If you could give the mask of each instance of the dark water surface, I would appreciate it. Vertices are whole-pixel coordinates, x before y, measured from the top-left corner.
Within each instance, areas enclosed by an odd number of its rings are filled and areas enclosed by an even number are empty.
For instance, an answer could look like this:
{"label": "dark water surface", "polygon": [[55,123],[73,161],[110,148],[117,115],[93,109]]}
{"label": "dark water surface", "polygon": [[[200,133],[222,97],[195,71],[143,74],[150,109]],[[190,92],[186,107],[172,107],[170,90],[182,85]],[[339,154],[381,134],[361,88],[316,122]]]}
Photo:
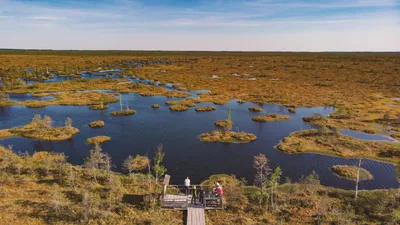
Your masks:
{"label": "dark water surface", "polygon": [[[0,145],[13,145],[14,150],[31,152],[38,151],[44,151],[64,152],[70,162],[74,164],[82,164],[91,147],[85,144],[87,138],[99,135],[106,135],[112,138],[109,142],[102,144],[102,149],[110,155],[116,170],[121,170],[121,165],[128,155],[136,156],[136,154],[152,156],[158,144],[163,143],[166,154],[164,163],[171,177],[171,182],[175,184],[182,184],[185,177],[189,175],[193,183],[198,183],[212,175],[220,173],[234,174],[238,177],[244,177],[251,183],[253,179],[254,171],[252,165],[254,156],[260,153],[265,154],[270,161],[272,169],[280,165],[283,172],[283,177],[289,177],[295,181],[315,170],[319,175],[322,184],[351,190],[355,184],[351,181],[346,180],[333,175],[329,168],[335,164],[355,165],[357,160],[314,154],[289,155],[281,152],[273,147],[282,139],[294,131],[313,128],[302,120],[302,116],[309,116],[316,112],[326,116],[334,110],[330,107],[298,108],[296,114],[289,114],[286,107],[273,104],[262,105],[264,113],[249,112],[248,107],[256,105],[252,103],[238,104],[233,100],[226,105],[216,106],[217,110],[210,112],[197,112],[192,108],[185,112],[171,112],[163,102],[177,99],[157,96],[153,97],[142,97],[136,94],[122,94],[123,102],[137,111],[136,115],[124,117],[113,117],[109,115],[110,111],[119,110],[119,102],[110,104],[108,110],[100,111],[89,110],[87,106],[49,106],[39,109],[16,106],[0,108],[0,129],[24,125],[30,122],[34,114],[49,115],[55,121],[55,125],[63,125],[66,118],[71,116],[74,126],[80,129],[80,133],[76,135],[70,140],[55,142],[34,140],[18,137],[9,138],[0,140]],[[228,108],[232,108],[232,119],[235,124],[233,129],[253,133],[257,136],[257,140],[251,143],[244,144],[224,143],[211,143],[201,142],[197,137],[204,132],[209,132],[216,129],[212,122],[227,118]],[[374,179],[369,181],[363,181],[359,184],[361,189],[389,188],[396,187],[395,172],[393,165],[372,160],[365,160],[363,166],[374,175]],[[252,122],[251,117],[265,113],[274,113],[292,115],[292,120],[264,123]],[[105,127],[98,129],[91,129],[87,124],[95,120],[105,120]],[[158,109],[154,109],[149,106],[156,103],[162,106]],[[201,103],[196,106],[209,105],[213,103]]]}

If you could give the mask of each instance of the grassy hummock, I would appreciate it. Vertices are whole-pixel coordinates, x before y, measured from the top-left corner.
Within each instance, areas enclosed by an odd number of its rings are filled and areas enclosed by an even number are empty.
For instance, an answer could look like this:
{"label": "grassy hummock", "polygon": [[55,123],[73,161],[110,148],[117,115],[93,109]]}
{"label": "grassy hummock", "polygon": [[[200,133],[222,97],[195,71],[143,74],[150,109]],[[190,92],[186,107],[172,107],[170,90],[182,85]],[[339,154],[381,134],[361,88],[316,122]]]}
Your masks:
{"label": "grassy hummock", "polygon": [[260,116],[256,116],[252,118],[253,121],[260,122],[279,121],[280,120],[288,120],[292,118],[290,116],[274,114],[268,114],[266,115]]}
{"label": "grassy hummock", "polygon": [[264,110],[260,107],[249,107],[248,110],[254,112],[261,112]]}
{"label": "grassy hummock", "polygon": [[103,143],[111,140],[111,137],[107,136],[97,136],[89,138],[86,141],[87,145],[88,144],[94,145]]}
{"label": "grassy hummock", "polygon": [[[340,177],[351,180],[356,180],[357,176],[357,172],[358,168],[357,166],[339,165],[334,165],[336,166],[331,167],[331,169],[334,173]],[[374,178],[372,174],[367,170],[363,168],[360,168],[360,172],[359,177],[360,180],[370,180]]]}
{"label": "grassy hummock", "polygon": [[103,110],[108,109],[108,105],[92,105],[88,107],[90,108],[88,109],[93,110]]}
{"label": "grassy hummock", "polygon": [[125,109],[127,110],[117,111],[110,112],[110,115],[115,116],[126,116],[136,114],[136,111],[131,109]]}
{"label": "grassy hummock", "polygon": [[153,108],[159,108],[161,106],[158,104],[154,104],[150,106]]}
{"label": "grassy hummock", "polygon": [[296,108],[288,108],[288,111],[291,113],[296,113]]}
{"label": "grassy hummock", "polygon": [[181,106],[191,107],[195,106],[195,105],[194,101],[190,99],[185,99],[187,100],[179,101],[166,101],[165,104],[170,105],[183,105]]}
{"label": "grassy hummock", "polygon": [[216,107],[212,106],[203,106],[201,107],[197,107],[195,110],[195,111],[200,112],[206,112],[216,110]]}
{"label": "grassy hummock", "polygon": [[226,128],[224,127],[231,127],[235,124],[230,120],[219,120],[215,122],[214,123],[215,126]]}
{"label": "grassy hummock", "polygon": [[15,128],[0,130],[0,138],[4,138],[14,136],[19,136],[32,139],[54,141],[58,141],[70,139],[75,134],[79,133],[79,129],[72,127],[72,123],[65,126],[53,127],[52,125],[52,121],[50,117],[46,116],[42,119],[40,115],[36,115],[33,119],[32,122],[24,126]]}
{"label": "grassy hummock", "polygon": [[94,128],[100,128],[104,126],[104,121],[98,120],[96,121],[92,121],[94,122],[89,123],[89,127]]}
{"label": "grassy hummock", "polygon": [[189,110],[188,109],[188,107],[183,105],[173,105],[168,108],[172,111],[175,111],[180,112]]}
{"label": "grassy hummock", "polygon": [[400,160],[400,145],[396,143],[392,143],[380,141],[365,141],[330,131],[327,129],[320,128],[319,130],[305,130],[291,133],[288,137],[284,138],[277,146],[278,149],[287,153],[291,153],[296,154],[309,152],[333,155],[337,155],[343,157],[363,157],[382,160],[392,162],[396,162]]}
{"label": "grassy hummock", "polygon": [[49,96],[52,94],[48,93],[34,93],[33,92],[32,97],[44,97]]}
{"label": "grassy hummock", "polygon": [[223,105],[228,104],[228,101],[219,99],[217,99],[212,102],[216,105]]}
{"label": "grassy hummock", "polygon": [[200,140],[208,142],[226,142],[243,143],[247,143],[256,140],[257,137],[254,134],[242,132],[224,131],[215,130],[210,133],[205,133],[201,134],[200,139]]}
{"label": "grassy hummock", "polygon": [[139,171],[144,169],[147,168],[150,162],[149,158],[145,156],[136,155],[136,157],[131,161],[131,165],[134,170]]}

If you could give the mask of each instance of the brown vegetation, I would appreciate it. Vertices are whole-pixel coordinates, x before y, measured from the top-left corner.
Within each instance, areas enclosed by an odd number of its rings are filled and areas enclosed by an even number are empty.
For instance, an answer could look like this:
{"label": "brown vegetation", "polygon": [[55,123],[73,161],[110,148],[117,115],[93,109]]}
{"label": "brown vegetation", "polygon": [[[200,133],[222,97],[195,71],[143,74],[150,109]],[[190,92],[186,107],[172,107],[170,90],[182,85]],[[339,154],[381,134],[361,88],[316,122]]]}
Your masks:
{"label": "brown vegetation", "polygon": [[[355,180],[356,180],[357,176],[357,172],[358,168],[357,166],[339,165],[336,165],[332,167],[331,166],[331,170],[337,175],[346,179]],[[367,170],[363,168],[360,168],[360,172],[359,177],[360,180],[369,180],[373,179],[373,175]]]}
{"label": "brown vegetation", "polygon": [[0,138],[4,138],[12,136],[20,136],[28,138],[42,140],[59,141],[69,139],[75,134],[79,133],[79,129],[72,127],[72,121],[68,117],[66,121],[66,126],[62,127],[52,127],[53,122],[51,118],[47,116],[42,117],[39,115],[35,115],[32,120],[32,122],[24,126],[15,128],[0,130]]}
{"label": "brown vegetation", "polygon": [[107,136],[96,136],[94,137],[88,138],[86,141],[87,144],[93,145],[97,145],[111,140],[111,137]]}
{"label": "brown vegetation", "polygon": [[391,143],[379,141],[364,141],[351,137],[332,132],[325,128],[321,128],[318,130],[307,130],[295,132],[288,137],[284,138],[277,146],[277,148],[287,153],[301,153],[310,152],[335,155],[343,157],[363,157],[382,160],[392,162],[397,162],[400,158],[400,145],[395,143]]}
{"label": "brown vegetation", "polygon": [[242,132],[224,131],[215,130],[210,133],[205,133],[201,134],[200,139],[200,140],[208,142],[226,142],[241,143],[245,143],[253,141],[257,138],[254,134]]}
{"label": "brown vegetation", "polygon": [[175,111],[180,112],[189,110],[188,109],[188,107],[183,105],[173,105],[168,108],[172,111]]}
{"label": "brown vegetation", "polygon": [[254,112],[261,112],[264,110],[260,107],[249,107],[248,110]]}
{"label": "brown vegetation", "polygon": [[213,125],[224,128],[229,127],[233,127],[234,123],[230,120],[220,120],[213,123],[215,124]]}
{"label": "brown vegetation", "polygon": [[89,123],[89,127],[94,128],[99,128],[104,127],[104,121],[98,120],[96,121],[92,121],[94,122]]}
{"label": "brown vegetation", "polygon": [[253,121],[260,122],[268,122],[272,121],[287,120],[291,119],[291,117],[290,116],[274,114],[268,114],[266,115],[260,116],[256,116],[252,118]]}
{"label": "brown vegetation", "polygon": [[115,116],[125,116],[132,115],[136,114],[136,111],[131,109],[125,109],[127,110],[116,111],[110,112],[110,115]]}
{"label": "brown vegetation", "polygon": [[203,106],[195,108],[195,111],[198,112],[207,112],[216,110],[216,107],[212,106]]}

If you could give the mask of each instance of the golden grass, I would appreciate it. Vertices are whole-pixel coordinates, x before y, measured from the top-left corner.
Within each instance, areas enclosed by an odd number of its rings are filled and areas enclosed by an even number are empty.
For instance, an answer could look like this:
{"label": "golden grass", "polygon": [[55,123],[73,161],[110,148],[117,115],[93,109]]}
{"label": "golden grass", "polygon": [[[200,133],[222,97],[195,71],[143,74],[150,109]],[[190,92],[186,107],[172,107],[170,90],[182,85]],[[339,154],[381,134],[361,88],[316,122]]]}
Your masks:
{"label": "golden grass", "polygon": [[165,94],[165,96],[169,97],[184,98],[188,97],[191,95],[189,94],[184,92],[176,91],[167,91]]}
{"label": "golden grass", "polygon": [[104,106],[100,105],[90,105],[89,108],[91,110],[103,110],[108,109],[108,105],[102,105]]}
{"label": "golden grass", "polygon": [[2,129],[4,130],[0,130],[0,138],[4,138],[8,137],[13,136],[13,132],[12,134],[8,129]]}
{"label": "golden grass", "polygon": [[115,116],[125,116],[132,115],[136,114],[136,111],[131,109],[125,109],[127,110],[117,111],[110,112],[110,115]]}
{"label": "golden grass", "polygon": [[264,110],[260,107],[249,107],[248,110],[254,112],[261,112]]}
{"label": "golden grass", "polygon": [[279,121],[282,120],[288,120],[292,118],[290,116],[274,114],[268,114],[266,115],[260,116],[256,116],[252,118],[253,121],[260,122]]}
{"label": "golden grass", "polygon": [[195,108],[195,111],[198,112],[207,112],[216,110],[216,107],[212,106],[203,106]]}
{"label": "golden grass", "polygon": [[194,101],[191,99],[185,99],[187,100],[177,101],[166,101],[165,104],[170,105],[180,105],[188,107],[194,107],[195,105]]}
{"label": "golden grass", "polygon": [[42,97],[51,96],[51,94],[49,93],[35,93],[31,95],[34,97]]}
{"label": "golden grass", "polygon": [[153,108],[159,108],[161,106],[158,104],[154,104],[150,106]]}
{"label": "golden grass", "polygon": [[[357,166],[339,165],[334,165],[336,166],[331,167],[331,170],[337,175],[343,178],[352,180],[356,180],[357,176],[357,172],[358,168]],[[363,168],[360,168],[360,172],[359,176],[360,180],[370,180],[374,178],[372,174],[367,170]]]}
{"label": "golden grass", "polygon": [[96,121],[92,121],[94,122],[89,123],[89,127],[94,128],[99,128],[104,127],[104,123],[105,125],[104,121],[98,120]]}
{"label": "golden grass", "polygon": [[0,130],[0,138],[4,138],[12,136],[19,136],[34,139],[41,140],[58,141],[70,139],[75,134],[79,133],[79,129],[71,126],[58,127],[46,126],[43,121],[35,121],[37,122],[32,122],[24,126],[8,129]]}
{"label": "golden grass", "polygon": [[[48,101],[43,101],[33,100],[29,100],[22,103],[22,104],[29,108],[42,108],[47,106],[50,105]],[[15,102],[14,102],[14,104],[19,104]]]}
{"label": "golden grass", "polygon": [[219,105],[223,105],[228,104],[228,101],[223,100],[219,99],[217,99],[213,101],[214,104]]}
{"label": "golden grass", "polygon": [[87,144],[94,145],[99,144],[110,141],[111,139],[111,137],[107,136],[97,136],[89,138],[86,141]]}
{"label": "golden grass", "polygon": [[278,149],[287,153],[292,153],[296,154],[309,152],[335,155],[343,157],[363,157],[391,162],[397,162],[400,158],[400,145],[396,143],[383,142],[379,141],[367,141],[359,140],[355,138],[335,133],[317,130],[305,130],[292,133],[289,137],[284,138],[277,146]]}
{"label": "golden grass", "polygon": [[173,105],[168,108],[172,111],[180,112],[189,110],[188,109],[188,107],[184,105]]}
{"label": "golden grass", "polygon": [[296,111],[296,108],[288,108],[288,111],[291,113],[296,113],[297,109]]}
{"label": "golden grass", "polygon": [[256,140],[257,137],[254,134],[242,132],[224,131],[215,130],[210,133],[205,133],[201,134],[200,139],[200,140],[208,142],[224,142],[243,143],[247,143]]}
{"label": "golden grass", "polygon": [[143,170],[147,168],[150,162],[149,158],[145,156],[136,155],[136,157],[132,160],[131,165],[132,163],[132,168],[137,171],[139,171]]}
{"label": "golden grass", "polygon": [[[0,57],[0,70],[4,71],[18,69],[22,71],[26,68],[48,68],[52,71],[59,71],[66,67],[70,68],[80,66],[81,70],[92,71],[100,66],[107,67],[124,67],[121,62],[132,60],[132,55],[135,55],[135,60],[158,60],[169,61],[168,65],[145,65],[140,70],[140,77],[165,83],[173,83],[178,89],[197,90],[210,90],[210,94],[203,94],[194,102],[214,102],[218,104],[224,104],[231,99],[240,99],[240,102],[269,103],[273,102],[292,107],[305,106],[335,106],[336,111],[327,121],[327,126],[379,133],[384,133],[384,129],[377,129],[378,125],[389,125],[395,128],[400,127],[395,117],[400,113],[400,102],[391,99],[398,96],[398,89],[400,81],[397,77],[400,58],[397,54],[351,53],[342,53],[338,54],[326,53],[217,53],[213,52],[201,53],[170,52],[154,53],[133,53],[127,52],[115,54],[111,53],[51,52],[30,52],[26,55],[4,52]],[[185,92],[171,93],[164,88],[137,84],[117,84],[121,82],[127,82],[127,79],[112,80],[108,79],[91,80],[87,79],[78,79],[60,83],[44,84],[40,83],[30,86],[19,84],[4,91],[14,93],[38,93],[63,91],[99,89],[114,90],[118,92],[132,92],[181,97],[188,96]],[[138,70],[125,67],[124,75],[138,75]],[[231,75],[234,74],[251,74],[257,81],[250,81],[247,77]],[[216,79],[210,79],[210,74],[218,74],[224,78]],[[31,103],[31,107],[43,107],[47,104]],[[381,120],[388,111],[390,115],[391,120]],[[392,137],[399,138],[400,132],[393,130]],[[0,105],[21,104],[14,102],[0,102]],[[10,74],[6,72],[4,76],[21,76],[17,73]],[[74,74],[78,71],[70,72],[66,74]]]}
{"label": "golden grass", "polygon": [[224,128],[229,127],[231,127],[235,124],[230,120],[218,120],[220,121],[215,121],[214,124],[216,126]]}

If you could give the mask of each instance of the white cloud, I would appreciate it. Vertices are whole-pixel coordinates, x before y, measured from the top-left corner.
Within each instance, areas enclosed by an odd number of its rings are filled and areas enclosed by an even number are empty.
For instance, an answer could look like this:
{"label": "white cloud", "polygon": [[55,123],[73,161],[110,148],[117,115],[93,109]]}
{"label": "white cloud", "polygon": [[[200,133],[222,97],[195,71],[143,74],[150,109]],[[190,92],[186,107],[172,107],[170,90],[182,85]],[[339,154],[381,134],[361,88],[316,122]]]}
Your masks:
{"label": "white cloud", "polygon": [[64,17],[48,16],[32,16],[34,17],[30,17],[30,19],[37,20],[41,20],[54,21],[65,20],[68,18]]}

